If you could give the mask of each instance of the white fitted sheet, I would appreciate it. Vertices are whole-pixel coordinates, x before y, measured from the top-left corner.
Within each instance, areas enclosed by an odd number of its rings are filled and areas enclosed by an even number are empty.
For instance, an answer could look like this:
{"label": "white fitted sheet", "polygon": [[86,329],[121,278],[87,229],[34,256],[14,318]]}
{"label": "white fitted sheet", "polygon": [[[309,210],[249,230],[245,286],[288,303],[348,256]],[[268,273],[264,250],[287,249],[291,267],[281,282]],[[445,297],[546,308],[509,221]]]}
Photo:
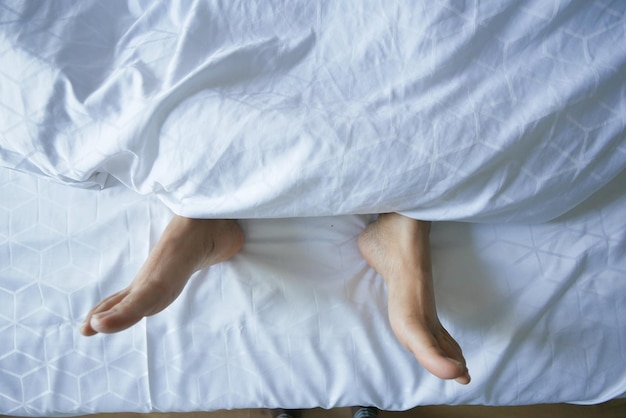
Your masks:
{"label": "white fitted sheet", "polygon": [[81,336],[76,329],[92,304],[129,283],[172,213],[153,197],[141,197],[118,184],[99,191],[72,188],[4,169],[0,171],[0,386],[0,413],[21,415],[74,414],[109,411],[186,411],[249,407],[328,407],[370,403],[385,409],[406,409],[416,405],[464,403],[506,405],[552,402],[596,403],[626,393],[626,346],[626,236],[624,174],[577,209],[555,221],[537,225],[440,222],[433,226],[432,241],[436,293],[442,321],[463,347],[473,379],[467,387],[437,379],[425,372],[394,339],[386,318],[386,297],[383,282],[360,258],[355,240],[369,219],[360,215],[333,217],[242,220],[247,240],[242,252],[232,260],[197,274],[177,301],[163,312],[118,335]]}

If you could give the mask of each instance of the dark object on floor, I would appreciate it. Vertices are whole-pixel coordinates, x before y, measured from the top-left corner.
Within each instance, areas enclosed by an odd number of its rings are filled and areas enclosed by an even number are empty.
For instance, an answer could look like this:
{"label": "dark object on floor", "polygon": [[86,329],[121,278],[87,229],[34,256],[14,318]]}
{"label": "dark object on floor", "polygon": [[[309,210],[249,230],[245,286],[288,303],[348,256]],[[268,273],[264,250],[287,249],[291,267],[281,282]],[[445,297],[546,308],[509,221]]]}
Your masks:
{"label": "dark object on floor", "polygon": [[378,418],[378,409],[374,407],[369,407],[357,406],[351,408],[353,418]]}

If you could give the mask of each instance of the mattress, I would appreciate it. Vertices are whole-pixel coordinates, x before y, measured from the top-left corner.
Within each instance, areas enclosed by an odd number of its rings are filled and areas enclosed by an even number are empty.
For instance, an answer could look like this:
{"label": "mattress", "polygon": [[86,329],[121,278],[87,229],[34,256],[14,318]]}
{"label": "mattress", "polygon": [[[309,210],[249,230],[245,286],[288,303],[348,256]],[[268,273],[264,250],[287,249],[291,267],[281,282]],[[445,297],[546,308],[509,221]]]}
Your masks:
{"label": "mattress", "polygon": [[[296,408],[371,405],[394,411],[426,404],[514,405],[553,402],[597,403],[626,393],[626,357],[626,224],[623,214],[626,203],[626,4],[619,1],[391,2],[354,4],[323,2],[198,2],[89,1],[27,2],[2,0],[0,8],[0,414],[39,416],[125,411],[187,411],[258,407]],[[473,383],[463,386],[431,376],[398,344],[388,324],[385,283],[361,258],[355,240],[378,213],[395,212],[434,222],[431,239],[437,302],[442,322],[463,347]],[[129,283],[173,215],[207,218],[238,218],[247,239],[242,252],[230,260],[197,273],[170,308],[119,334],[83,338],[77,330],[90,306]]]}

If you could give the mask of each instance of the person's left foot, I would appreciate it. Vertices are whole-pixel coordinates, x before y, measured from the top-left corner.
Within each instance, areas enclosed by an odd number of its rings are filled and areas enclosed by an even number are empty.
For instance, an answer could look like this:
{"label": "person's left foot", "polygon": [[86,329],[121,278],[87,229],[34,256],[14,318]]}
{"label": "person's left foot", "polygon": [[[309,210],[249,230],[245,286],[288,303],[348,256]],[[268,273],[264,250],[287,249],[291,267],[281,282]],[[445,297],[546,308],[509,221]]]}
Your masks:
{"label": "person's left foot", "polygon": [[359,237],[359,248],[366,261],[381,275],[387,286],[389,319],[392,328],[399,342],[408,350],[413,353],[417,360],[432,374],[443,379],[454,379],[460,384],[469,384],[470,378],[460,346],[450,335],[440,322],[436,310],[431,267],[429,239],[430,223],[408,218],[396,213],[381,214],[378,220],[368,225]]}
{"label": "person's left foot", "polygon": [[146,261],[129,287],[99,302],[88,314],[80,330],[83,335],[90,336],[99,333],[113,333],[126,329],[138,322],[144,317],[156,314],[171,304],[178,296],[193,273],[199,270],[224,261],[235,255],[243,247],[244,239],[242,230],[234,220],[194,219],[175,216],[170,223]]}

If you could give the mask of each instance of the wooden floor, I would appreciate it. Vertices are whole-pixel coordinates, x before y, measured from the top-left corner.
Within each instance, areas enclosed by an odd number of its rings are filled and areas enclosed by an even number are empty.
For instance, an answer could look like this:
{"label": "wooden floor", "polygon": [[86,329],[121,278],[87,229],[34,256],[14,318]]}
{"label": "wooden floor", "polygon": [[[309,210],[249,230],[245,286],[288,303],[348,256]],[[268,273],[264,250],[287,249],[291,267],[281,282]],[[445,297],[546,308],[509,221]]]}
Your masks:
{"label": "wooden floor", "polygon": [[[512,418],[626,418],[626,399],[619,399],[599,405],[589,406],[581,406],[561,404],[514,407],[453,406],[438,406],[418,407],[408,411],[400,412],[381,411],[380,418],[489,418],[503,417]],[[258,409],[187,413],[164,413],[142,414],[126,413],[89,415],[88,418],[270,418],[266,411]],[[306,410],[302,412],[301,418],[351,418],[350,408],[337,408],[330,410],[316,409]]]}

